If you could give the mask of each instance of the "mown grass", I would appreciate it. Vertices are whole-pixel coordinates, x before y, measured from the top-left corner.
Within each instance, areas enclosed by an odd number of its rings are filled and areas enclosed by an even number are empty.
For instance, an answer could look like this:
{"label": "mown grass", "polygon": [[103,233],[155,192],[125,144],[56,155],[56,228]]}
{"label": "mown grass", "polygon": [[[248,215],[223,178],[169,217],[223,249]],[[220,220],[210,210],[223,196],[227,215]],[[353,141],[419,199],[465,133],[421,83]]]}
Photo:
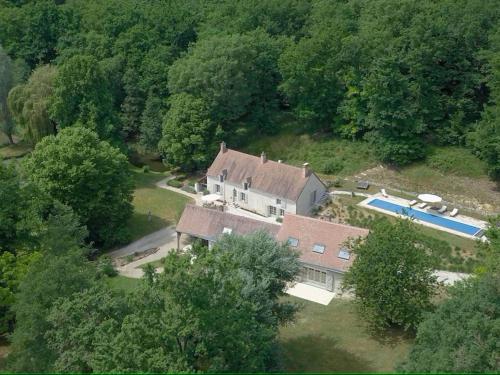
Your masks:
{"label": "mown grass", "polygon": [[119,275],[117,276],[111,277],[106,280],[110,287],[116,290],[120,290],[126,292],[132,292],[138,289],[142,281],[141,279],[131,278]]}
{"label": "mown grass", "polygon": [[333,299],[329,305],[325,306],[293,297],[286,297],[303,305],[294,324],[284,327],[280,331],[280,342],[282,346],[285,370],[289,372],[390,372],[394,371],[394,366],[405,358],[412,340],[401,331],[389,331],[382,335],[376,336],[370,333],[366,324],[358,314],[352,301],[348,300]]}
{"label": "mown grass", "polygon": [[[135,188],[133,201],[134,211],[133,215],[127,224],[128,230],[133,241],[167,226],[175,224],[179,218],[186,204],[192,201],[189,197],[155,186],[157,182],[165,178],[165,173],[144,173],[142,169],[131,167],[132,172],[135,184]],[[151,212],[151,220],[148,219]]]}

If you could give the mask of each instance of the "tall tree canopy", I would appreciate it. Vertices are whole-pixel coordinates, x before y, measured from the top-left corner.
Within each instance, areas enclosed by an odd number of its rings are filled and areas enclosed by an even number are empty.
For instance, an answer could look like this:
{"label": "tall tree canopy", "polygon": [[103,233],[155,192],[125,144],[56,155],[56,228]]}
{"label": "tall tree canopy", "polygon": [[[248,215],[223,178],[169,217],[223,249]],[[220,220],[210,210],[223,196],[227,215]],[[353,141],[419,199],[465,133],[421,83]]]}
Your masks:
{"label": "tall tree canopy", "polygon": [[94,57],[82,55],[76,55],[64,62],[59,68],[54,85],[54,92],[51,102],[50,112],[60,128],[71,126],[78,122],[98,133],[101,138],[110,139],[116,136],[116,119],[113,108],[113,98],[110,92],[108,79]]}
{"label": "tall tree canopy", "polygon": [[132,213],[132,184],[125,155],[105,141],[100,141],[97,134],[88,129],[78,126],[62,129],[56,136],[45,137],[36,147],[26,160],[24,164],[28,179],[51,197],[71,207],[79,217],[82,224],[86,225],[89,231],[89,239],[101,245],[109,246],[124,240],[128,234],[124,231],[126,221]]}
{"label": "tall tree canopy", "polygon": [[210,118],[210,111],[204,99],[194,97],[193,95],[182,93],[171,96],[169,103],[170,108],[165,118],[163,129],[163,136],[158,148],[167,162],[173,165],[181,166],[189,171],[208,166],[217,148],[217,143],[222,139],[221,130]]}
{"label": "tall tree canopy", "polygon": [[431,298],[435,294],[436,279],[433,275],[432,262],[430,258],[430,250],[409,221],[401,220],[393,225],[386,220],[382,220],[375,225],[365,241],[355,243],[352,249],[356,257],[343,282],[343,288],[348,289],[352,288],[361,313],[372,323],[375,328],[383,328],[389,326],[399,326],[405,329],[415,329],[423,318],[424,314],[432,309]]}
{"label": "tall tree canopy", "polygon": [[462,372],[495,372],[500,370],[500,278],[498,274],[489,274],[480,278],[476,278],[460,283],[452,288],[450,298],[440,304],[435,312],[428,315],[418,328],[416,340],[407,360],[400,368],[403,372],[415,373]]}
{"label": "tall tree canopy", "polygon": [[287,282],[292,281],[299,270],[297,255],[286,246],[277,243],[265,233],[258,233],[245,237],[226,236],[211,250],[195,245],[192,253],[182,254],[170,252],[165,261],[165,271],[159,275],[148,269],[143,285],[128,298],[102,285],[80,290],[71,295],[64,294],[60,300],[53,304],[42,330],[47,341],[43,342],[50,364],[47,368],[53,371],[104,372],[144,371],[149,372],[184,371],[217,372],[262,371],[276,369],[275,346],[279,325],[293,319],[296,306],[280,300]]}
{"label": "tall tree canopy", "polygon": [[218,35],[201,40],[190,49],[187,55],[175,61],[169,71],[169,88],[172,93],[176,94],[184,92],[203,99],[209,106],[211,119],[226,128],[244,116],[248,116],[252,119],[262,128],[270,126],[268,116],[272,110],[276,108],[277,102],[276,87],[279,80],[279,73],[277,67],[277,61],[281,48],[280,42],[269,37],[265,32],[255,31],[246,34]]}

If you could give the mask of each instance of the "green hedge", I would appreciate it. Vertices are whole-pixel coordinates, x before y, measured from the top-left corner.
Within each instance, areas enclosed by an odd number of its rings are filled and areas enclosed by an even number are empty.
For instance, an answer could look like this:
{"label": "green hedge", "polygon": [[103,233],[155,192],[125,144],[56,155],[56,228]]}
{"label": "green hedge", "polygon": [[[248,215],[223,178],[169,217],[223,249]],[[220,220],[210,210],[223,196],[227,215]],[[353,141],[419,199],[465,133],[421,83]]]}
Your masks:
{"label": "green hedge", "polygon": [[172,179],[167,181],[167,185],[177,188],[181,188],[183,185],[183,183],[175,179]]}

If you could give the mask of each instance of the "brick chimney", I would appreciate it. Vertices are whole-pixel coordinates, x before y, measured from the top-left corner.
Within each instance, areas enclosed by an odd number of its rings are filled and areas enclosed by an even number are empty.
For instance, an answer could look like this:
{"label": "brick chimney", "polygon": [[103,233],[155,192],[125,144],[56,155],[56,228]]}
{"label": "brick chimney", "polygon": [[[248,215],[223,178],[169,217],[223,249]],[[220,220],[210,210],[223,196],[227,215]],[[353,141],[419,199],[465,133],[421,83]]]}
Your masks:
{"label": "brick chimney", "polygon": [[267,157],[264,151],[263,153],[262,151],[261,156],[261,163],[263,164],[267,162]]}
{"label": "brick chimney", "polygon": [[311,172],[309,168],[309,163],[304,163],[302,167],[302,177],[305,178],[309,177],[309,176]]}
{"label": "brick chimney", "polygon": [[227,150],[226,144],[224,141],[220,143],[220,151],[221,153],[225,153]]}

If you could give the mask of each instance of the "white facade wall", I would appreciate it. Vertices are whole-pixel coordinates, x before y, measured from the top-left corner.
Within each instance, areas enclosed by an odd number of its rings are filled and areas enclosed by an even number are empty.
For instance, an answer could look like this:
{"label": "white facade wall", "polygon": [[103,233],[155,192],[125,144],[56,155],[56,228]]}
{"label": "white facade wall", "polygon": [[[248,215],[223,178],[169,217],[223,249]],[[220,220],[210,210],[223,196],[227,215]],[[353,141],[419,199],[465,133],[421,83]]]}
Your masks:
{"label": "white facade wall", "polygon": [[[296,213],[300,215],[307,216],[311,214],[311,210],[315,204],[319,202],[326,190],[326,188],[324,185],[315,174],[311,174],[311,175],[303,190],[298,199]],[[314,191],[316,191],[316,198],[314,202],[312,202],[311,198]]]}
{"label": "white facade wall", "polygon": [[324,267],[303,262],[300,263],[304,267],[310,268],[321,271],[326,273],[326,284],[319,283],[303,277],[299,275],[299,281],[309,285],[315,286],[324,289],[340,294],[342,293],[341,289],[344,276],[344,273],[337,271]]}
{"label": "white facade wall", "polygon": [[[214,194],[216,193],[221,195],[221,199],[229,202],[233,202],[237,204],[242,208],[259,214],[265,216],[280,216],[280,209],[283,209],[287,213],[296,214],[296,202],[280,197],[275,196],[267,193],[255,190],[250,187],[248,190],[244,190],[242,184],[234,184],[228,181],[220,182],[218,178],[207,176],[207,188],[209,192]],[[269,210],[269,206],[273,206],[276,207],[276,215],[270,215]],[[217,193],[215,185],[220,185],[220,192]],[[245,193],[245,200],[241,200],[241,193]],[[234,189],[236,192],[236,198],[233,200]],[[281,199],[281,204],[277,204],[277,199]]]}

